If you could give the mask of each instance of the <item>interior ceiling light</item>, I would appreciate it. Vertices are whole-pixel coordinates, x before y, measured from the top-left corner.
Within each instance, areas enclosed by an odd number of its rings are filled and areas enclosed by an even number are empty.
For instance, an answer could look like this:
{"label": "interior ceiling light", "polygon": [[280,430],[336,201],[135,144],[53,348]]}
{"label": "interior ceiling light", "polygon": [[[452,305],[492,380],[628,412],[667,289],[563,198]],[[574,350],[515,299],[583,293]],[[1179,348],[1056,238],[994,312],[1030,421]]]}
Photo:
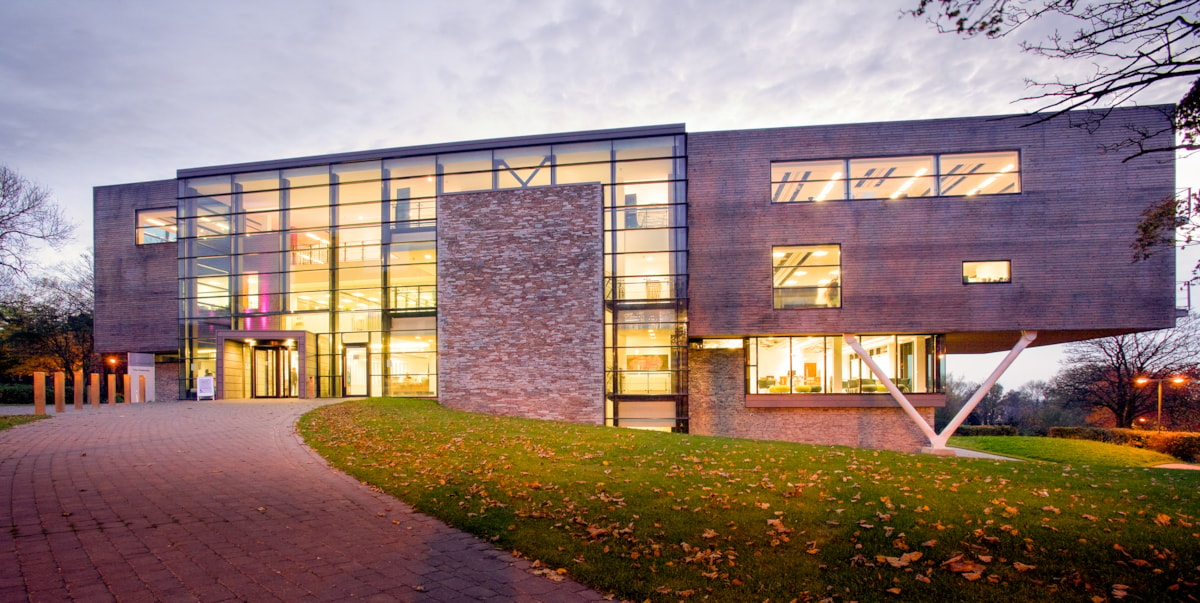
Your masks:
{"label": "interior ceiling light", "polygon": [[915,175],[905,182],[891,197],[891,199],[896,199],[901,195],[916,182],[916,180],[925,174],[927,170],[926,168],[920,168],[915,174]]}
{"label": "interior ceiling light", "polygon": [[818,201],[823,201],[832,189],[835,183],[839,181],[843,173],[839,171],[833,174],[831,179],[821,191],[815,200]]}

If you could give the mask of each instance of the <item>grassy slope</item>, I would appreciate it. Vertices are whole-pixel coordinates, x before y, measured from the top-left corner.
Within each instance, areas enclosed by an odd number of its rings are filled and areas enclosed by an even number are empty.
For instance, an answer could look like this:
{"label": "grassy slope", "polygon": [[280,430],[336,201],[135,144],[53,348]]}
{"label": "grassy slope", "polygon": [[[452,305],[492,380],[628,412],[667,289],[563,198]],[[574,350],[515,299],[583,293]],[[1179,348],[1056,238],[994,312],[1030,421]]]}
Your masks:
{"label": "grassy slope", "polygon": [[852,449],[622,430],[452,412],[425,401],[370,400],[321,408],[303,417],[300,428],[311,445],[341,468],[426,512],[569,574],[584,583],[626,599],[816,600],[835,595],[837,600],[1090,600],[1111,595],[1116,583],[1142,599],[1197,596],[1200,579],[1200,473],[970,460]]}
{"label": "grassy slope", "polygon": [[19,415],[0,415],[0,430],[8,429],[17,425],[28,423],[38,420],[48,418],[47,416]]}
{"label": "grassy slope", "polygon": [[1081,465],[1125,467],[1151,467],[1156,465],[1182,462],[1174,457],[1154,451],[1094,441],[1022,436],[983,436],[961,437],[951,437],[950,446],[964,448],[1019,458]]}

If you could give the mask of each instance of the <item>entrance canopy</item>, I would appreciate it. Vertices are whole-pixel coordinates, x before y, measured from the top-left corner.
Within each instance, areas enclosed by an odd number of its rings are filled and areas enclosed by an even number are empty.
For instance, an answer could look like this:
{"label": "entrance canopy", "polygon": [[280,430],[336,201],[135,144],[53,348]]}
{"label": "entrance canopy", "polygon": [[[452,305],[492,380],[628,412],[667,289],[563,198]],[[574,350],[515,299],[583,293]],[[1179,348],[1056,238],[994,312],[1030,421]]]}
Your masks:
{"label": "entrance canopy", "polygon": [[315,397],[316,359],[316,336],[310,331],[217,331],[217,352],[216,399],[227,399],[259,397],[297,397],[303,399]]}

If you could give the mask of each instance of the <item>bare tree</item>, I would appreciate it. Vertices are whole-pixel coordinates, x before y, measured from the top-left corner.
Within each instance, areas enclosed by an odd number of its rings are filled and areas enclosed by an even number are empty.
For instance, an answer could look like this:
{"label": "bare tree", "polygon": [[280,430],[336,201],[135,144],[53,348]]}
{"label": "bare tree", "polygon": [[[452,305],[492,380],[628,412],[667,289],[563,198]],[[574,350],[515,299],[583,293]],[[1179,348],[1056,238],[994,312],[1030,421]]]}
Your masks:
{"label": "bare tree", "polygon": [[1086,61],[1095,66],[1090,75],[1075,80],[1058,77],[1051,81],[1026,80],[1037,91],[1026,99],[1045,101],[1040,111],[1048,119],[1074,109],[1100,108],[1078,126],[1091,127],[1106,116],[1105,108],[1132,101],[1136,95],[1150,88],[1181,84],[1186,91],[1170,116],[1177,133],[1174,143],[1163,143],[1165,128],[1158,130],[1131,130],[1129,137],[1111,148],[1131,151],[1130,157],[1157,152],[1200,149],[1200,0],[919,0],[918,7],[907,12],[914,16],[925,16],[942,31],[967,36],[1006,37],[1035,21],[1064,25],[1044,39],[1021,41],[1023,51],[1054,59]]}
{"label": "bare tree", "polygon": [[73,262],[57,265],[50,275],[22,280],[21,286],[7,291],[0,301],[0,369],[15,375],[25,375],[37,370],[69,372],[75,370],[95,371],[99,369],[99,360],[93,350],[93,289],[92,285],[93,263],[91,253],[85,253]]}
{"label": "bare tree", "polygon": [[[1137,377],[1160,379],[1175,375],[1195,372],[1200,362],[1200,318],[1194,315],[1182,320],[1174,329],[1130,334],[1078,342],[1068,346],[1062,370],[1054,379],[1053,388],[1059,396],[1069,399],[1087,408],[1107,409],[1119,427],[1130,427],[1137,417],[1154,411],[1157,403],[1155,386],[1136,384]],[[1186,392],[1175,392],[1164,386],[1164,396],[1177,396]]]}
{"label": "bare tree", "polygon": [[73,232],[73,227],[66,218],[61,208],[52,201],[49,191],[33,184],[16,172],[0,164],[0,287],[11,287],[14,278],[24,274],[31,263],[29,257],[36,244],[43,243],[56,247],[66,242]]}

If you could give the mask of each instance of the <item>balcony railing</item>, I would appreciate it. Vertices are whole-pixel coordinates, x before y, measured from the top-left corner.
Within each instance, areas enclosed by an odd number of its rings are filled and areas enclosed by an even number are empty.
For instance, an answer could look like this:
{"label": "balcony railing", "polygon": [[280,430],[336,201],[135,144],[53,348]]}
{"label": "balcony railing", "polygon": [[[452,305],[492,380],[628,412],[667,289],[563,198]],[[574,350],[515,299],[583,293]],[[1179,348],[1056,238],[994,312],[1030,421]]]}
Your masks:
{"label": "balcony railing", "polygon": [[437,285],[422,285],[420,286],[404,286],[391,288],[391,309],[395,311],[408,312],[431,310],[437,309]]}
{"label": "balcony railing", "polygon": [[622,300],[663,300],[683,298],[687,296],[687,285],[686,276],[680,275],[612,277],[606,281],[606,295],[609,299]]}

